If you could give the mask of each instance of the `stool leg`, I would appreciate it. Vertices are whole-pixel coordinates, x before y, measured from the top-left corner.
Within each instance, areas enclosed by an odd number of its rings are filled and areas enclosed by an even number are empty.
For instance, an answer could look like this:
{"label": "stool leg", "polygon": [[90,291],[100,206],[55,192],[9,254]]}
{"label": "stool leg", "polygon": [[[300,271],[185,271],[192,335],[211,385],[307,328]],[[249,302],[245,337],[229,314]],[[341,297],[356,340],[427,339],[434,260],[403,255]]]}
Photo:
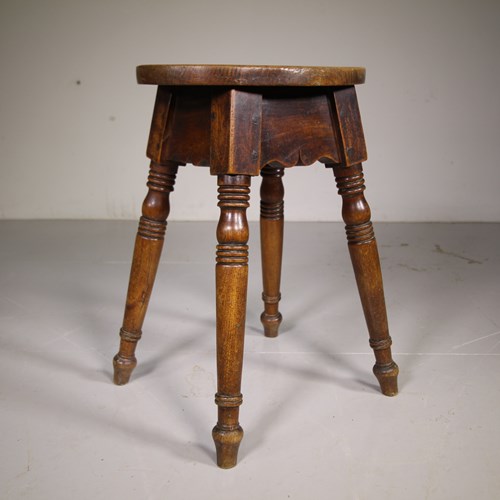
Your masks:
{"label": "stool leg", "polygon": [[261,316],[261,321],[264,327],[264,332],[267,337],[277,337],[279,326],[282,320],[282,316],[278,309],[279,302],[281,297],[280,290],[280,284],[282,260],[284,221],[284,189],[282,179],[284,172],[284,167],[265,166],[261,171],[262,180],[260,193],[261,197],[260,214],[261,251],[262,266],[264,311]]}
{"label": "stool leg", "polygon": [[370,338],[370,345],[374,351],[376,362],[373,371],[379,382],[383,395],[392,396],[398,394],[397,377],[399,370],[391,355],[391,338],[389,334],[379,257],[374,233],[370,219],[371,215],[369,206],[363,194],[365,188],[362,167],[360,163],[351,167],[336,166],[334,169],[338,190],[343,199],[342,215],[345,222],[349,250]]}
{"label": "stool leg", "polygon": [[129,381],[131,374],[137,363],[135,353],[137,343],[141,337],[141,331],[158,267],[166,229],[166,220],[170,211],[169,200],[169,195],[174,186],[178,165],[173,163],[162,165],[152,162],[147,184],[149,190],[142,207],[142,212],[137,233],[124,315],[123,325],[120,331],[120,346],[118,354],[113,358],[114,374],[114,384],[123,385]]}
{"label": "stool leg", "polygon": [[247,244],[249,233],[246,210],[249,205],[250,176],[242,175],[218,175],[220,217],[217,229],[216,276],[216,329],[218,386],[214,401],[218,406],[218,421],[212,432],[216,447],[218,467],[229,468],[236,466],[238,449],[243,436],[243,431],[239,424],[239,407],[242,403],[241,382],[245,325],[248,272],[248,248]]}

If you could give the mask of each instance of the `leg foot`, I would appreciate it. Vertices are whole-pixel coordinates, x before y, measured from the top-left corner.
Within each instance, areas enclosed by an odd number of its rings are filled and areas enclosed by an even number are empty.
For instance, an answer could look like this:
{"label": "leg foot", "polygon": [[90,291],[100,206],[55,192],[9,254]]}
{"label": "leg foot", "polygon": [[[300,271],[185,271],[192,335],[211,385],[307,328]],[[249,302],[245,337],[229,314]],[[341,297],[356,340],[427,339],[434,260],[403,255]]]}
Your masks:
{"label": "leg foot", "polygon": [[282,316],[280,312],[276,314],[269,314],[264,311],[261,315],[260,319],[264,329],[264,333],[266,337],[271,337],[269,338],[277,337],[278,333],[279,327],[282,321]]}
{"label": "leg foot", "polygon": [[233,429],[225,429],[216,425],[212,431],[212,435],[216,446],[217,464],[220,468],[227,469],[236,466],[239,447],[244,434],[243,429],[239,426]]}
{"label": "leg foot", "polygon": [[135,357],[131,358],[122,358],[118,353],[113,359],[114,376],[113,379],[114,384],[119,385],[124,385],[128,383],[130,379],[131,374],[137,364]]}
{"label": "leg foot", "polygon": [[399,369],[395,361],[385,365],[374,364],[373,371],[378,380],[383,394],[390,397],[398,395],[398,385],[397,378],[399,373]]}

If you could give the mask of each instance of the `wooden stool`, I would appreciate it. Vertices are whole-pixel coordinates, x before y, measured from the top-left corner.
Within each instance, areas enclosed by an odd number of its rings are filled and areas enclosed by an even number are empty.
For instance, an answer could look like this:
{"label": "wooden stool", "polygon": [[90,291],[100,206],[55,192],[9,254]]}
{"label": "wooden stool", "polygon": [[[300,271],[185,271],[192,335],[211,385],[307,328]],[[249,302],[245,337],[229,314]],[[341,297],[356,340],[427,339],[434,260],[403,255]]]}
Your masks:
{"label": "wooden stool", "polygon": [[345,222],[349,251],[376,361],[373,370],[385,395],[396,395],[398,368],[392,359],[379,258],[368,206],[363,193],[365,189],[361,163],[366,159],[366,150],[354,85],[364,83],[364,68],[332,67],[213,66],[147,65],[137,67],[138,83],[158,85],[147,152],[151,165],[147,186],[149,190],[144,202],[136,240],[119,350],[114,359],[114,382],[119,385],[126,384],[136,364],[135,350],[141,331],[160,258],[169,210],[169,194],[173,190],[178,166],[188,164],[210,167],[210,174],[218,176],[220,217],[217,229],[216,274],[216,329],[218,388],[214,399],[218,407],[218,420],[213,432],[219,466],[227,469],[236,465],[238,448],[243,435],[238,419],[239,407],[242,403],[241,385],[248,274],[248,225],[246,217],[252,176],[262,175],[260,217],[264,311],[261,317],[266,337],[276,337],[282,317],[279,311],[283,228],[283,168],[322,162],[333,171],[343,203],[342,215]]}

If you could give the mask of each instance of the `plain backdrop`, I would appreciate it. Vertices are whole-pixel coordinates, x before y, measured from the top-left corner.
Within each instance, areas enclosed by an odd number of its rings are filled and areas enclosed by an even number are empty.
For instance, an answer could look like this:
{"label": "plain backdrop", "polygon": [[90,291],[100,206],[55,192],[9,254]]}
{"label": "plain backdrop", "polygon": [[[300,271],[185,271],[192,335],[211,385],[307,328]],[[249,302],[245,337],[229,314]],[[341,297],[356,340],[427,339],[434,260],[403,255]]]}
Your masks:
{"label": "plain backdrop", "polygon": [[[370,157],[365,166],[369,199],[376,219],[390,221],[500,221],[500,98],[500,2],[496,0],[252,0],[0,0],[0,218],[55,218],[136,219],[144,196],[148,162],[144,154],[156,89],[135,84],[135,65],[150,63],[192,63],[366,66],[368,81],[357,89]],[[287,220],[340,220],[340,204],[331,172],[319,165],[290,169],[285,175]],[[171,220],[216,220],[216,181],[205,168],[183,167],[173,197]],[[258,180],[253,186],[252,220],[258,217]]]}

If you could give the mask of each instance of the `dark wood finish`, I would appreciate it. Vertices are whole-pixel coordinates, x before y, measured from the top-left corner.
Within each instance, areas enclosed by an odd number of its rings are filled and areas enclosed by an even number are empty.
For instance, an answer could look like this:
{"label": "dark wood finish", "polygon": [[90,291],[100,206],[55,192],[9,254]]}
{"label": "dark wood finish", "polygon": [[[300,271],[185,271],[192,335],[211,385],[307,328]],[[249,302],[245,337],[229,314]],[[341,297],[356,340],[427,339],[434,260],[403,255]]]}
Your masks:
{"label": "dark wood finish", "polygon": [[376,363],[373,370],[380,384],[383,394],[390,396],[396,395],[398,391],[397,383],[398,367],[392,358],[391,351],[392,340],[389,334],[381,271],[377,246],[371,220],[370,208],[364,196],[365,187],[361,163],[349,168],[337,166],[333,168],[336,179],[338,190],[343,200],[342,215],[345,222],[349,251],[368,329],[370,338],[370,345],[374,351],[376,359]]}
{"label": "dark wood finish", "polygon": [[213,175],[232,174],[259,175],[261,169],[267,165],[290,167],[298,165],[310,165],[318,161],[328,164],[339,164],[349,166],[366,160],[366,150],[354,87],[335,89],[262,89],[261,93],[215,88],[186,88],[174,89],[160,86],[158,90],[147,153],[149,158],[158,163],[174,162],[183,165],[188,163],[199,166],[209,166]]}
{"label": "dark wood finish", "polygon": [[169,131],[166,130],[167,123],[171,121],[169,115],[173,110],[173,93],[166,87],[158,87],[153,113],[147,149],[147,157],[156,163],[163,163],[168,160],[164,152],[165,144],[169,144],[171,140],[165,141]]}
{"label": "dark wood finish", "polygon": [[364,68],[283,67],[267,66],[207,66],[151,65],[137,67],[138,82],[158,85],[147,151],[151,164],[147,195],[136,241],[119,352],[114,358],[115,384],[126,384],[136,363],[135,353],[160,257],[169,209],[169,194],[173,188],[178,165],[190,164],[210,167],[210,174],[218,176],[220,217],[217,229],[216,290],[218,390],[215,399],[218,409],[218,420],[213,432],[219,466],[226,469],[235,465],[243,431],[239,424],[239,407],[242,403],[241,387],[248,273],[248,227],[246,212],[249,202],[251,176],[262,175],[261,196],[261,237],[264,311],[261,317],[266,337],[276,336],[282,319],[279,309],[284,216],[283,211],[284,190],[282,180],[284,168],[322,162],[333,169],[343,201],[342,212],[346,227],[349,250],[376,361],[374,372],[385,395],[397,394],[398,367],[392,359],[378,252],[370,218],[370,210],[363,193],[365,189],[361,165],[367,154],[354,84],[364,83]]}
{"label": "dark wood finish", "polygon": [[309,87],[326,86],[340,86],[362,84],[365,79],[365,69],[358,67],[337,67],[277,66],[211,65],[143,65],[137,67],[137,83],[144,84],[175,86],[225,86],[234,87],[249,86],[253,87],[276,86],[284,87],[299,86]]}
{"label": "dark wood finish", "polygon": [[279,311],[279,302],[281,298],[280,289],[283,243],[284,221],[284,189],[282,179],[285,168],[268,166],[261,170],[262,180],[260,193],[261,197],[260,216],[261,251],[263,286],[263,292],[262,297],[265,309],[261,316],[264,332],[267,337],[276,337],[283,317]]}
{"label": "dark wood finish", "polygon": [[341,155],[341,160],[340,164],[344,166],[352,166],[367,160],[367,154],[361,120],[357,100],[356,92],[354,87],[346,87],[348,88],[335,89],[333,93],[333,99],[332,108],[334,122],[337,128],[337,134],[339,138],[339,148]]}
{"label": "dark wood finish", "polygon": [[215,401],[218,406],[218,421],[212,432],[217,452],[217,462],[220,468],[230,468],[236,465],[238,449],[244,432],[239,424],[239,407],[242,403],[241,383],[245,326],[248,273],[248,246],[249,230],[246,214],[250,197],[250,176],[222,175],[218,177],[220,217],[217,229],[216,276],[216,329],[217,351],[217,377],[218,383]]}
{"label": "dark wood finish", "polygon": [[232,89],[224,92],[213,92],[211,114],[210,170],[212,175],[235,174],[258,175],[260,168],[260,146],[262,111],[262,95],[255,93],[250,93]]}
{"label": "dark wood finish", "polygon": [[319,92],[308,89],[296,89],[292,92],[269,92],[264,95],[263,107],[261,155],[261,165],[275,165],[289,167],[300,165],[310,165],[318,161],[326,163],[340,163],[340,155],[337,134],[331,119],[332,113],[328,95],[323,90]]}
{"label": "dark wood finish", "polygon": [[149,190],[142,206],[142,213],[137,234],[126,302],[123,325],[120,331],[120,350],[113,360],[114,370],[114,382],[118,385],[125,385],[129,380],[132,372],[136,365],[135,348],[142,335],[142,327],[154,283],[162,249],[167,225],[166,221],[170,212],[169,195],[173,190],[178,166],[174,164],[162,165],[152,162],[147,185]]}
{"label": "dark wood finish", "polygon": [[210,166],[210,147],[211,113],[212,92],[208,89],[192,91],[194,89],[175,89],[175,92],[167,87],[160,86],[158,88],[147,152],[147,156],[153,160],[162,163],[171,161],[180,164],[188,164],[206,166]]}

